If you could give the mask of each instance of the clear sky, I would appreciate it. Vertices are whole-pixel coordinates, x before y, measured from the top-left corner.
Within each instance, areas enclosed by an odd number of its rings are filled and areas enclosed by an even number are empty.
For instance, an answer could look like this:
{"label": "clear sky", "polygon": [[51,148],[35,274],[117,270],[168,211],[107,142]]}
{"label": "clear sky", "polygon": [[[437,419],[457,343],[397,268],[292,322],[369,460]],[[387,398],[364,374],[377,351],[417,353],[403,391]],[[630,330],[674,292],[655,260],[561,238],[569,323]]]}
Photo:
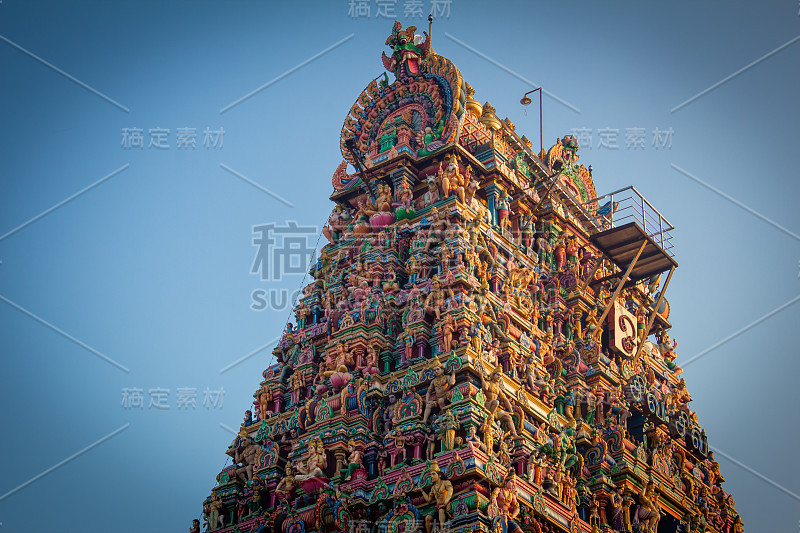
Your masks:
{"label": "clear sky", "polygon": [[[288,315],[287,308],[255,310],[254,291],[292,291],[301,285],[302,275],[284,274],[280,281],[250,273],[256,254],[253,225],[321,226],[330,210],[330,177],[341,160],[339,138],[343,120],[362,88],[383,70],[380,58],[394,18],[379,17],[379,1],[361,2],[371,13],[350,11],[349,2],[28,2],[1,0],[0,11],[0,349],[3,363],[0,385],[0,531],[176,531],[187,530],[213,485],[232,437],[220,424],[237,429]],[[581,162],[592,165],[599,194],[633,184],[675,225],[677,270],[668,291],[679,363],[706,352],[684,371],[701,423],[717,456],[748,531],[795,531],[800,518],[797,446],[800,304],[800,222],[798,212],[800,153],[800,7],[796,1],[474,2],[439,2],[432,46],[458,66],[481,102],[489,101],[538,147],[538,109],[518,104],[523,92],[543,84],[545,147],[562,134],[582,132]],[[403,23],[427,27],[423,17],[404,16],[410,0],[384,1]],[[711,351],[707,350],[766,315],[766,319]],[[135,129],[142,130],[143,147],[135,146]]]}

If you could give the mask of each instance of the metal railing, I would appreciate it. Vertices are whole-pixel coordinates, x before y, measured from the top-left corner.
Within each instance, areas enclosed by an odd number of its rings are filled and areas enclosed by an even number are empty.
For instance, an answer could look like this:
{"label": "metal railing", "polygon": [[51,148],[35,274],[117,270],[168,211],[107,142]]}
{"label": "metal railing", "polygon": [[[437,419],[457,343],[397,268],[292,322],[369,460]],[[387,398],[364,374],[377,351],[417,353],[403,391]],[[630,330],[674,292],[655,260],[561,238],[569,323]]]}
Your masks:
{"label": "metal railing", "polygon": [[601,231],[624,225],[635,221],[648,236],[668,254],[674,257],[672,237],[673,226],[661,214],[634,186],[627,187],[601,196],[581,205],[595,204],[594,221]]}

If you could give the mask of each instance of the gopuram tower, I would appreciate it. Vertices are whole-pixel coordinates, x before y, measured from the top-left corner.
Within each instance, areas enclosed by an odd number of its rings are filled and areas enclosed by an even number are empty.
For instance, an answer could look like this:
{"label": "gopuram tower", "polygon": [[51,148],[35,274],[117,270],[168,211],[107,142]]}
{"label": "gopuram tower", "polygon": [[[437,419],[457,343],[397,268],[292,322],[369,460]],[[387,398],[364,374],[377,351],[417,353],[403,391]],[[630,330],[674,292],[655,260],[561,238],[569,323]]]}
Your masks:
{"label": "gopuram tower", "polygon": [[368,84],[346,116],[340,142],[343,160],[332,176],[334,209],[323,232],[329,241],[318,256],[295,309],[296,324],[288,324],[239,432],[227,451],[233,462],[221,472],[203,507],[207,531],[291,533],[422,533],[691,532],[740,533],[744,528],[695,412],[675,357],[666,291],[675,268],[670,222],[632,187],[598,196],[590,168],[578,163],[579,144],[569,134],[538,154],[488,102],[481,105],[453,62],[433,52],[428,34],[395,22],[382,61],[388,73]]}

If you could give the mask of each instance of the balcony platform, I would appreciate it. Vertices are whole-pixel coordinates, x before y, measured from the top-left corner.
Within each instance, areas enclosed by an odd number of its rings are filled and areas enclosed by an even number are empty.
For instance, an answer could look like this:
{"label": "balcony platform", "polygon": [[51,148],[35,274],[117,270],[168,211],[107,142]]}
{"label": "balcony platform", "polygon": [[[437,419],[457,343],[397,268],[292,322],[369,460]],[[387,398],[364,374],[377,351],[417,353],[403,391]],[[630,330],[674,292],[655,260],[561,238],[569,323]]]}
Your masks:
{"label": "balcony platform", "polygon": [[621,276],[622,272],[626,271],[642,244],[646,243],[645,247],[629,276],[629,280],[625,285],[631,285],[641,280],[647,279],[678,265],[668,251],[664,249],[635,222],[631,222],[595,234],[590,237],[591,242],[610,260],[622,271],[592,282],[596,283]]}

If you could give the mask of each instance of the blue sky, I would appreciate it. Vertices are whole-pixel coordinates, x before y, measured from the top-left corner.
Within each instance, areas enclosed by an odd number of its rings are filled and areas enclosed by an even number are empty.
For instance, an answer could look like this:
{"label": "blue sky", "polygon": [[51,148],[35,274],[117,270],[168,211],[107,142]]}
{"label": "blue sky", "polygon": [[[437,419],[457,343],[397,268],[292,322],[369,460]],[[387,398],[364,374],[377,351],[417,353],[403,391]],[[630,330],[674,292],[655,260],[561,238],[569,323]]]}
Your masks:
{"label": "blue sky", "polygon": [[[177,531],[190,526],[226,458],[224,451],[231,438],[219,423],[236,429],[267,364],[271,345],[221,374],[221,370],[280,335],[288,309],[253,310],[252,291],[291,291],[301,286],[302,274],[266,281],[250,272],[255,255],[252,227],[261,224],[321,226],[329,211],[330,177],[341,160],[338,140],[344,118],[361,89],[383,71],[380,56],[394,19],[377,18],[378,3],[372,0],[370,16],[349,17],[348,2],[128,2],[23,2],[0,2],[0,349],[2,356],[0,521],[3,531]],[[798,211],[800,39],[797,2],[453,2],[434,25],[433,48],[456,63],[482,103],[488,100],[538,146],[538,109],[520,106],[521,94],[540,83],[551,95],[544,98],[544,146],[574,129],[591,130],[592,145],[582,143],[581,162],[592,165],[599,194],[633,184],[675,225],[677,271],[668,292],[679,360],[686,361],[775,310],[781,310],[685,367],[685,377],[710,443],[731,458],[717,457],[749,531],[793,530],[800,519],[796,377],[800,371],[795,331],[800,323],[800,223]],[[144,407],[128,409],[121,404],[125,387],[143,389]],[[143,149],[122,147],[123,128],[143,129]],[[178,129],[195,128],[196,149],[177,148]],[[196,389],[196,407],[178,407],[178,388]],[[644,128],[645,147],[626,148],[626,133]],[[149,147],[150,130],[169,129],[164,148]],[[427,28],[425,20],[404,18],[405,0],[394,7],[401,22]],[[224,133],[218,145],[203,145],[205,129]],[[21,225],[93,184],[92,188],[18,230]],[[293,71],[223,113],[219,111],[287,72]],[[670,146],[652,142],[655,130],[672,132]],[[216,405],[204,405],[205,390],[225,392]],[[148,403],[169,388],[162,410]],[[616,147],[601,144],[601,131],[616,137]],[[716,84],[713,89],[673,112],[675,107]]]}

